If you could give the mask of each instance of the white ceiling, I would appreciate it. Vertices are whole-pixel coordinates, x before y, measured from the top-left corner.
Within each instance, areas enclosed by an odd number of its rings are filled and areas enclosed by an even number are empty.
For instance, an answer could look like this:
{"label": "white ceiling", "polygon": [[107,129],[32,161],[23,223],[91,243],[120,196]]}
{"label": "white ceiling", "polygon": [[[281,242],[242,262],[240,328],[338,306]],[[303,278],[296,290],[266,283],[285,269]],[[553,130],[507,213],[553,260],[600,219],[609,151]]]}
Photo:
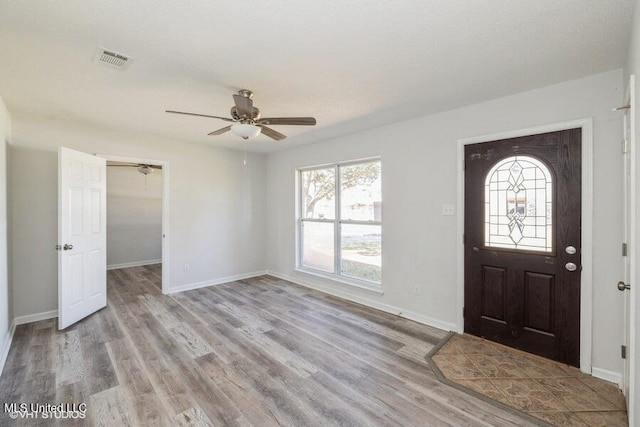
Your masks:
{"label": "white ceiling", "polygon": [[[626,58],[634,0],[376,0],[241,0],[139,1],[95,0],[33,1],[0,0],[0,93],[14,116],[39,116],[87,123],[95,126],[166,137],[215,146],[266,152],[319,140],[503,96],[620,67]],[[273,126],[290,137],[279,143],[262,136],[246,143],[230,133],[216,137],[205,135],[227,124],[219,120],[166,114],[166,108],[228,117],[233,92],[241,88],[254,90],[254,105],[260,108],[264,117],[316,116],[316,127]],[[135,58],[128,71],[113,70],[93,61],[98,46],[111,49]]]}

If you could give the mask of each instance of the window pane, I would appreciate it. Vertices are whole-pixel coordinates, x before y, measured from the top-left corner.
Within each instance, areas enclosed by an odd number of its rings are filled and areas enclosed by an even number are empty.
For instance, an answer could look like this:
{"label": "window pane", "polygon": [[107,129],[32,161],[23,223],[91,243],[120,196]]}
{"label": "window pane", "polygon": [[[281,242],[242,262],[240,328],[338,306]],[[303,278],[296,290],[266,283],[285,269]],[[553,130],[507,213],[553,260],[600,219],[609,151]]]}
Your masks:
{"label": "window pane", "polygon": [[302,218],[328,219],[335,219],[335,168],[325,169],[302,171],[301,176]]}
{"label": "window pane", "polygon": [[302,221],[303,237],[303,247],[302,262],[303,266],[334,273],[334,224],[321,222]]}
{"label": "window pane", "polygon": [[341,220],[348,220],[375,221],[381,221],[381,210],[382,206],[381,187],[381,166],[380,162],[373,162],[340,167],[341,193]]}
{"label": "window pane", "polygon": [[553,252],[553,237],[552,221],[553,205],[552,191],[553,185],[552,176],[546,165],[531,156],[515,156],[499,161],[488,173],[485,180],[485,246],[490,247]]}
{"label": "window pane", "polygon": [[363,225],[343,224],[341,227],[341,252],[342,256],[341,265],[341,274],[369,281],[379,283],[381,282],[381,226],[377,225]]}

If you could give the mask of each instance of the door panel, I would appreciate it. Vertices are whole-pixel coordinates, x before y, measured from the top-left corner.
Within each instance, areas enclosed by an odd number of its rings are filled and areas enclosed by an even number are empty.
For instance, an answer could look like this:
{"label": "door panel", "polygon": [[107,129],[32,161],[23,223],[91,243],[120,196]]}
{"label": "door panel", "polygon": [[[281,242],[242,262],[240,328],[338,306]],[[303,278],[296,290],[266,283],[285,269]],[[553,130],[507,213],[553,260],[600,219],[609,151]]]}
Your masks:
{"label": "door panel", "polygon": [[482,266],[483,270],[483,306],[482,315],[493,320],[505,321],[506,269],[487,266]]}
{"label": "door panel", "polygon": [[[563,131],[465,146],[465,331],[469,333],[576,366],[579,362],[581,181],[581,130]],[[564,265],[570,262],[576,265],[575,271],[569,271]],[[571,254],[566,251],[567,246],[575,246],[576,252]]]}
{"label": "door panel", "polygon": [[555,279],[553,275],[527,272],[525,274],[525,318],[524,327],[529,329],[551,334],[554,334],[554,317],[555,297]]}
{"label": "door panel", "polygon": [[58,302],[59,328],[63,329],[94,312],[106,306],[106,162],[101,158],[60,147],[59,154],[59,267]]}

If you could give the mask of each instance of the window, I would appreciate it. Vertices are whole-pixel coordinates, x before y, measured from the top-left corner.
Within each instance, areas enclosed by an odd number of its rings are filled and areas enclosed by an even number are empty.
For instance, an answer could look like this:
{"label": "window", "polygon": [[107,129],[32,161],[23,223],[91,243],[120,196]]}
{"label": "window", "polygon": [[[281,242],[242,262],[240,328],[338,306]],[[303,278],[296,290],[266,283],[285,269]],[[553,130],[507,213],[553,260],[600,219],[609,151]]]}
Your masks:
{"label": "window", "polygon": [[381,161],[353,162],[300,170],[299,175],[300,194],[299,243],[299,268],[326,275],[338,277],[352,283],[376,289],[380,289],[382,268],[381,261],[382,242],[381,209]]}
{"label": "window", "polygon": [[552,225],[553,203],[552,193],[553,189],[553,180],[548,167],[537,159],[529,156],[515,156],[501,160],[488,172],[485,182],[485,246],[491,247],[549,252],[553,251],[552,239],[553,231]]}

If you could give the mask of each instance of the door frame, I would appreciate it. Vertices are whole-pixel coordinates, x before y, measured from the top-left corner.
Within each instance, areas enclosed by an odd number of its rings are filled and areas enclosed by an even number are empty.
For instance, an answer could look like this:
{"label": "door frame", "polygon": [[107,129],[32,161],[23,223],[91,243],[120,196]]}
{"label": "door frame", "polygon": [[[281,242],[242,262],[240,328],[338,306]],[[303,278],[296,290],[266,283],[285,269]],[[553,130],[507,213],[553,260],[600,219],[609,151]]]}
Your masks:
{"label": "door frame", "polygon": [[463,241],[465,208],[464,203],[465,190],[464,183],[464,149],[466,145],[475,144],[538,134],[578,128],[582,129],[582,189],[581,193],[582,201],[581,217],[582,221],[581,234],[581,250],[582,256],[580,316],[580,371],[591,374],[592,368],[591,364],[592,354],[592,255],[593,207],[593,118],[580,119],[521,129],[459,139],[457,141],[457,150],[458,206],[456,242],[457,252],[457,274],[456,323],[459,333],[464,333],[464,320],[463,316],[464,298],[464,245]]}
{"label": "door frame", "polygon": [[114,155],[97,153],[96,156],[101,157],[109,161],[132,163],[140,163],[158,166],[162,166],[162,236],[163,234],[162,243],[162,294],[168,294],[170,289],[169,276],[169,211],[169,165],[168,161]]}

